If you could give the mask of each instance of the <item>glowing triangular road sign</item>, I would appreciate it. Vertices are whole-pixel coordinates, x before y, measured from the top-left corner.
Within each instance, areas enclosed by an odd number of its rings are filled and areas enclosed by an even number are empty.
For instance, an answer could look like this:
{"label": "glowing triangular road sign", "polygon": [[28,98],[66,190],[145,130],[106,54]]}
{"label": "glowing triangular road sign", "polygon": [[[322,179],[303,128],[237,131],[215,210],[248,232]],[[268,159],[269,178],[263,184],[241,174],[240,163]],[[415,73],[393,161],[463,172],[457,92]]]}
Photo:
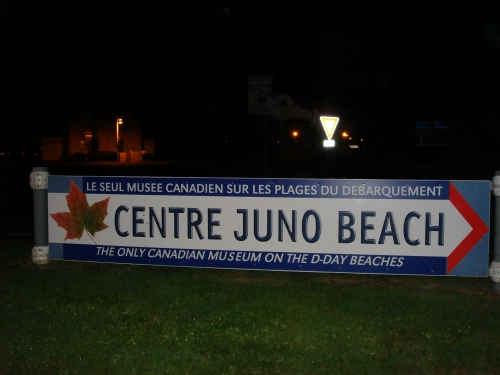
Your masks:
{"label": "glowing triangular road sign", "polygon": [[339,117],[331,117],[321,116],[320,119],[321,122],[326,134],[328,138],[330,141],[332,137],[339,121]]}

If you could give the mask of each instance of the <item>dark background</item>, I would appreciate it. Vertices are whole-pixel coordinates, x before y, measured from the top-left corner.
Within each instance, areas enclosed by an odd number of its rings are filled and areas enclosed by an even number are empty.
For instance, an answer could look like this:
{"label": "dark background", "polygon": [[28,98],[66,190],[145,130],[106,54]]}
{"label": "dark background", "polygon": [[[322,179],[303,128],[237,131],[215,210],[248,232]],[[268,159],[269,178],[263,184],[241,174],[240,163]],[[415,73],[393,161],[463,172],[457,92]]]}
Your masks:
{"label": "dark background", "polygon": [[[500,165],[497,143],[500,133],[500,16],[496,1],[420,1],[409,4],[396,1],[250,1],[158,2],[60,1],[41,2],[3,0],[1,4],[0,122],[3,134],[0,144],[3,149],[25,147],[29,139],[40,136],[66,136],[69,120],[88,110],[97,118],[114,118],[126,112],[143,123],[143,137],[156,139],[157,153],[167,159],[198,157],[245,163],[259,161],[264,151],[264,117],[247,113],[247,76],[270,75],[274,76],[273,95],[287,94],[298,104],[308,109],[316,107],[325,114],[335,114],[341,118],[336,136],[344,129],[364,140],[367,151],[342,155],[341,147],[331,152],[330,163],[337,152],[343,163],[358,160],[365,177],[412,177],[400,172],[412,164],[413,178],[428,177],[429,173],[416,173],[427,167],[465,166],[449,172],[443,168],[441,177],[489,178]],[[448,147],[415,148],[415,121],[442,121],[449,126]],[[296,154],[307,154],[300,168],[308,170],[307,163],[325,152],[321,143],[325,137],[305,123],[286,121],[285,130],[300,126],[306,136],[295,147]],[[269,117],[270,145],[278,137],[279,121]],[[372,166],[391,165],[387,173],[370,173]],[[342,176],[353,177],[345,171]]]}

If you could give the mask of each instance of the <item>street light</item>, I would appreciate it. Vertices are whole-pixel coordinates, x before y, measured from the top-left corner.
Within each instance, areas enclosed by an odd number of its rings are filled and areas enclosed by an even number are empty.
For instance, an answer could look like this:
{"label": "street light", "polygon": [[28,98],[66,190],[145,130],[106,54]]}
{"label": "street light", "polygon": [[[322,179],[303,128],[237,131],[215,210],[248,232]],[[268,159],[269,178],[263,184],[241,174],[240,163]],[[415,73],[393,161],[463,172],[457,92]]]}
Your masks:
{"label": "street light", "polygon": [[123,124],[123,119],[121,118],[117,118],[116,121],[116,138],[117,156],[117,161],[120,161],[119,154],[119,143],[120,139],[119,134],[119,126]]}

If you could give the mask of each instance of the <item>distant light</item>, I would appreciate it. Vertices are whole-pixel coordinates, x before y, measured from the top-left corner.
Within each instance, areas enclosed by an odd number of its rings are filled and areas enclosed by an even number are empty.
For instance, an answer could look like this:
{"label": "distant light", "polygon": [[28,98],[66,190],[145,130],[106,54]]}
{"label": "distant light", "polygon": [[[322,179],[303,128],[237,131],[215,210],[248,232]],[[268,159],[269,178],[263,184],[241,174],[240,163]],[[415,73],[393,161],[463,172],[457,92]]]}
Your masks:
{"label": "distant light", "polygon": [[118,117],[117,122],[120,126],[121,125],[123,124],[123,119],[119,118]]}
{"label": "distant light", "polygon": [[349,145],[349,148],[358,148],[358,145]]}
{"label": "distant light", "polygon": [[348,137],[348,133],[347,132],[343,132],[342,135],[344,138],[347,137]]}
{"label": "distant light", "polygon": [[293,131],[292,133],[293,137],[297,137],[298,135],[298,131]]}
{"label": "distant light", "polygon": [[323,142],[323,146],[328,148],[331,147],[335,147],[335,141],[333,140],[324,140]]}

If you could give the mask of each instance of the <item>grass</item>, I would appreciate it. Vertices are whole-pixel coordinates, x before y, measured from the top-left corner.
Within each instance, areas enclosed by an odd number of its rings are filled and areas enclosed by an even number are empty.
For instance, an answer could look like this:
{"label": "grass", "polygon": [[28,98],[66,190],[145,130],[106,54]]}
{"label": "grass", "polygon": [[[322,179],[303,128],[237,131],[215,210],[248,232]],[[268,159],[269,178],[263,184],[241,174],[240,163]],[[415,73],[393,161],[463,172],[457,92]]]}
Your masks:
{"label": "grass", "polygon": [[97,264],[53,261],[47,266],[35,266],[30,259],[32,241],[2,239],[0,243],[0,374],[359,374],[498,374],[500,370],[499,312],[500,296],[494,293],[489,280],[485,278],[449,278],[242,271]]}

